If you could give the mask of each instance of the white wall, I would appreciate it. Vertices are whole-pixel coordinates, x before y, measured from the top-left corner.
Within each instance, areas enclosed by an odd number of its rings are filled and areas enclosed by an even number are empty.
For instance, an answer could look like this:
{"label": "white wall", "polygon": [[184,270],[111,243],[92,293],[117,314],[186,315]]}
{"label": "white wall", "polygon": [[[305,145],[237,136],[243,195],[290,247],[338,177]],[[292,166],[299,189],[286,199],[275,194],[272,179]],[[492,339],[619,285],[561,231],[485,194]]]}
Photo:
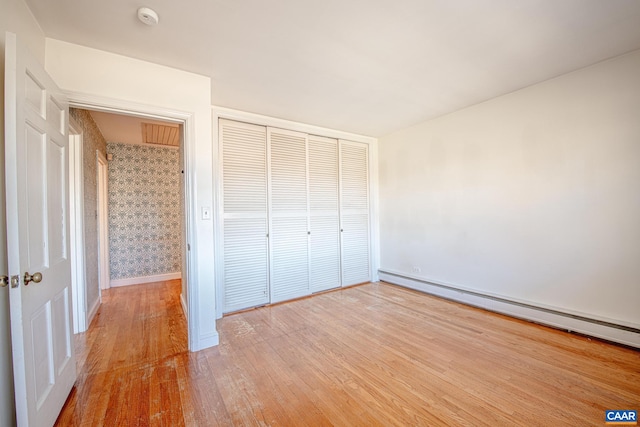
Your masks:
{"label": "white wall", "polygon": [[[25,4],[19,0],[0,0],[0,73],[0,212],[0,276],[8,273],[6,246],[5,188],[4,153],[4,87],[5,65],[4,59],[5,47],[5,32],[10,31],[17,34],[19,42],[28,48],[34,56],[44,63],[44,56],[45,42],[44,35],[37,22]],[[7,288],[0,288],[0,379],[0,425],[9,426],[15,424],[15,410],[13,390],[13,378],[11,354],[8,290]]]}
{"label": "white wall", "polygon": [[640,50],[385,136],[380,139],[381,270],[462,288],[638,328],[640,324],[640,110]]}
{"label": "white wall", "polygon": [[46,55],[45,68],[62,89],[71,92],[71,99],[95,99],[110,105],[110,100],[116,100],[113,104],[131,103],[136,109],[146,105],[151,109],[165,109],[192,114],[192,128],[186,130],[195,137],[185,142],[190,164],[190,179],[194,188],[195,200],[192,200],[190,221],[193,225],[194,234],[189,242],[195,255],[194,275],[189,279],[193,281],[192,292],[188,295],[191,325],[190,343],[192,351],[218,343],[218,335],[215,326],[215,295],[213,261],[213,221],[200,219],[201,207],[213,207],[212,168],[212,146],[210,100],[210,78],[106,52],[52,39],[46,39]]}

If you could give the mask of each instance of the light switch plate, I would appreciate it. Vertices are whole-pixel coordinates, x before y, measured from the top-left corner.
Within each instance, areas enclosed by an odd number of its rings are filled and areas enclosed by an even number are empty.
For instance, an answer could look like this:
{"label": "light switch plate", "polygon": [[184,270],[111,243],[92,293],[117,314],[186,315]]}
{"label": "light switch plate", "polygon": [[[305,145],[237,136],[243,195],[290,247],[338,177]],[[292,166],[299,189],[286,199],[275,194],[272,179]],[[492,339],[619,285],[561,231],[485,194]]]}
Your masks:
{"label": "light switch plate", "polygon": [[202,219],[205,220],[210,220],[211,218],[211,208],[209,207],[202,207]]}

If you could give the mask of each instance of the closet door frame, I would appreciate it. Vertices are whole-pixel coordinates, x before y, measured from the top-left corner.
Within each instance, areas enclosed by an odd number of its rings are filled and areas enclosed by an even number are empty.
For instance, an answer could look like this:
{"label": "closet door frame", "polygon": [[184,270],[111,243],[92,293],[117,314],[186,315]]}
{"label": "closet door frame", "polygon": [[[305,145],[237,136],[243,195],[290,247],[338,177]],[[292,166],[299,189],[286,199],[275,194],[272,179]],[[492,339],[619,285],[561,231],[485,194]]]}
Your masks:
{"label": "closet door frame", "polygon": [[222,317],[223,310],[222,297],[224,290],[224,266],[222,232],[222,165],[221,141],[219,139],[219,119],[233,120],[262,126],[279,128],[332,138],[369,144],[369,208],[371,281],[378,281],[378,269],[380,268],[379,253],[378,210],[378,140],[372,137],[316,126],[301,123],[217,106],[212,106],[213,143],[214,147],[212,160],[214,187],[214,226],[215,260],[214,270],[216,291],[216,311],[218,318]]}

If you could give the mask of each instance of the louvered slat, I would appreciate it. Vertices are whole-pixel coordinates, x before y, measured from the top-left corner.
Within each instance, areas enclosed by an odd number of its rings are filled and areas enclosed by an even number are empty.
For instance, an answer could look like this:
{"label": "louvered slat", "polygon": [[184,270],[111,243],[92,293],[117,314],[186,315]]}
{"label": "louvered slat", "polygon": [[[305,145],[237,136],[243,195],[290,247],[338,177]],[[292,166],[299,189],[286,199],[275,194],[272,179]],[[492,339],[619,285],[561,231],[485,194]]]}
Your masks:
{"label": "louvered slat", "polygon": [[271,260],[271,302],[277,302],[302,296],[309,294],[308,225],[307,176],[306,146],[307,142],[306,134],[269,128],[268,133],[270,162],[271,228],[270,238]]}
{"label": "louvered slat", "polygon": [[264,304],[269,302],[268,270],[267,174],[267,161],[266,128],[227,120],[220,120],[220,139],[222,146],[223,205],[224,313]]}
{"label": "louvered slat", "polygon": [[271,282],[272,290],[272,302],[277,302],[299,297],[309,294],[308,275],[307,240],[307,217],[280,217],[272,219],[272,232],[271,236],[272,262],[271,266],[272,278]]}
{"label": "louvered slat", "polygon": [[298,135],[278,130],[270,130],[271,182],[271,207],[274,212],[280,212],[295,211],[306,215],[307,207],[306,157],[306,138],[304,134]]}
{"label": "louvered slat", "polygon": [[368,179],[368,146],[364,144],[346,141],[340,141],[340,168],[341,173],[340,188],[340,196],[342,239],[342,285],[346,286],[370,281],[370,243]]}
{"label": "louvered slat", "polygon": [[311,224],[311,228],[310,251],[311,255],[310,266],[310,282],[312,292],[317,292],[338,287],[341,285],[340,276],[340,243],[339,222],[338,215],[333,216],[312,216],[310,220]]}
{"label": "louvered slat", "polygon": [[223,149],[223,177],[224,213],[245,212],[258,212],[266,216],[267,208],[266,165],[266,128],[238,123],[224,121],[221,126]]}
{"label": "louvered slat", "polygon": [[346,215],[342,221],[343,231],[342,257],[343,261],[342,276],[343,282],[345,286],[366,282],[370,281],[369,249],[369,223],[367,213],[360,215]]}
{"label": "louvered slat", "polygon": [[311,237],[310,242],[310,285],[312,293],[339,287],[341,283],[340,276],[339,193],[338,183],[339,179],[338,148],[338,140],[313,136],[309,136],[308,143],[309,171],[309,196]]}

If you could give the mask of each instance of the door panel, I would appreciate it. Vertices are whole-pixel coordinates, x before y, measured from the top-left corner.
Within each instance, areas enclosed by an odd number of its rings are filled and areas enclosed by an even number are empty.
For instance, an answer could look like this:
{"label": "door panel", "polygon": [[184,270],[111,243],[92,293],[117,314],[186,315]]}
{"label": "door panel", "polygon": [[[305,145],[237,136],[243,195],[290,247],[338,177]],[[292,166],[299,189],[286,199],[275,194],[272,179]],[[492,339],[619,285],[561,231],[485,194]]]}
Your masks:
{"label": "door panel", "polygon": [[26,145],[26,155],[33,170],[28,173],[24,170],[22,175],[26,178],[27,204],[27,218],[28,224],[26,230],[28,238],[27,253],[27,263],[37,270],[48,267],[47,252],[46,248],[48,239],[45,222],[46,214],[46,204],[42,195],[46,193],[45,167],[46,139],[46,129],[36,129],[31,123],[26,123],[25,141]]}
{"label": "door panel", "polygon": [[269,303],[268,287],[267,248],[266,235],[268,231],[266,218],[225,218],[224,229],[224,242],[225,310],[227,312]]}
{"label": "door panel", "polygon": [[271,231],[272,263],[271,267],[272,277],[271,283],[272,291],[272,302],[278,302],[310,294],[309,293],[308,279],[309,271],[307,254],[308,238],[307,232],[308,228],[306,217],[276,217],[272,219]]}
{"label": "door panel", "polygon": [[310,238],[310,277],[312,293],[339,287],[341,283],[340,272],[339,180],[338,145],[338,140],[310,135],[308,144],[309,170]]}
{"label": "door panel", "polygon": [[271,286],[271,302],[277,302],[310,294],[309,281],[309,244],[307,168],[307,135],[302,133],[269,128],[268,132],[270,168],[270,213],[271,230],[270,234],[271,272],[270,280]]}
{"label": "door panel", "polygon": [[340,169],[341,200],[340,207],[341,211],[342,281],[343,286],[353,285],[370,281],[370,235],[369,212],[369,183],[368,146],[364,144],[340,140]]}
{"label": "door panel", "polygon": [[[9,274],[13,278],[9,292],[16,409],[18,426],[49,426],[54,423],[76,379],[75,355],[72,341],[71,304],[71,267],[68,255],[69,235],[67,134],[68,112],[66,100],[41,66],[27,51],[19,46],[14,34],[7,33],[5,56],[5,157],[7,208],[7,234]],[[43,274],[40,282],[27,282],[26,272]]]}
{"label": "door panel", "polygon": [[35,396],[37,404],[37,409],[41,407],[52,388],[55,383],[54,373],[53,346],[53,338],[51,320],[51,305],[48,301],[33,313],[30,324],[30,330],[33,341],[34,360]]}
{"label": "door panel", "polygon": [[59,294],[54,297],[52,304],[53,335],[59,337],[65,337],[54,342],[54,366],[56,366],[58,375],[64,370],[71,359],[73,355],[72,350],[72,330],[71,319],[69,316],[70,309],[69,304],[70,300],[69,289],[65,288]]}
{"label": "door panel", "polygon": [[67,212],[67,198],[65,180],[66,176],[64,168],[67,155],[66,147],[62,147],[51,141],[50,140],[47,152],[48,156],[47,167],[47,185],[46,190],[47,194],[48,208],[47,212],[50,243],[47,245],[50,249],[50,263],[55,264],[66,261],[67,257],[67,237],[65,233],[68,228],[65,223]]}
{"label": "door panel", "polygon": [[220,120],[220,140],[222,145],[223,185],[222,203],[223,207],[222,224],[223,231],[224,293],[223,312],[228,312],[269,303],[268,241],[267,198],[267,141],[266,128],[227,120]]}
{"label": "door panel", "polygon": [[312,292],[318,292],[339,287],[341,282],[340,275],[340,243],[339,220],[337,215],[324,216],[314,215],[310,218],[311,230],[311,236],[310,247],[311,257],[310,262],[311,266],[310,275]]}

